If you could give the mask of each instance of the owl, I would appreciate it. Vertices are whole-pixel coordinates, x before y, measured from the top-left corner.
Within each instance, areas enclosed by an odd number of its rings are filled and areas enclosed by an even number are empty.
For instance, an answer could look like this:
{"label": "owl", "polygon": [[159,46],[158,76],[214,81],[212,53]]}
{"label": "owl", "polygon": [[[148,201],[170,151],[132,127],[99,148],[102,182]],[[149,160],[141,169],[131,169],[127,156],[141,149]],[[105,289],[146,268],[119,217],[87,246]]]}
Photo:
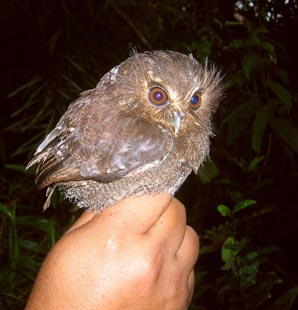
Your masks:
{"label": "owl", "polygon": [[216,109],[221,95],[221,73],[213,66],[199,63],[193,56],[171,51],[152,51],[143,53],[136,53],[104,75],[94,89],[81,93],[79,98],[70,105],[53,130],[49,133],[38,147],[27,167],[38,164],[36,182],[39,189],[47,188],[47,199],[44,205],[45,210],[49,205],[51,196],[56,187],[62,190],[65,196],[79,206],[91,210],[100,211],[115,204],[127,196],[151,193],[167,192],[173,195],[192,171],[197,172],[199,167],[209,152],[212,116]]}

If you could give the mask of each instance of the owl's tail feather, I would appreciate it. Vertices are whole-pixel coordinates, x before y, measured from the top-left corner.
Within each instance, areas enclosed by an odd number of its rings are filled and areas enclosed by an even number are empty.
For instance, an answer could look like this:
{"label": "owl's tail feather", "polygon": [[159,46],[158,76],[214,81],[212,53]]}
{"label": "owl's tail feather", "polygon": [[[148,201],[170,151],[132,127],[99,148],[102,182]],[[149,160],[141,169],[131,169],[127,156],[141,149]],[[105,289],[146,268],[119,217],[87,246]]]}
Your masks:
{"label": "owl's tail feather", "polygon": [[43,211],[44,211],[48,208],[50,207],[50,203],[52,195],[56,187],[56,185],[52,186],[51,186],[47,188],[47,190],[46,194],[47,198],[43,206]]}
{"label": "owl's tail feather", "polygon": [[50,150],[48,150],[35,154],[31,161],[30,160],[26,167],[26,170],[38,163],[42,161],[46,158],[47,158],[49,151]]}
{"label": "owl's tail feather", "polygon": [[79,173],[79,170],[73,168],[67,167],[64,166],[63,163],[57,163],[57,165],[53,166],[50,165],[46,167],[40,166],[40,169],[38,169],[36,181],[38,188],[42,189],[48,186],[52,186],[62,182],[64,183],[66,182],[83,180]]}

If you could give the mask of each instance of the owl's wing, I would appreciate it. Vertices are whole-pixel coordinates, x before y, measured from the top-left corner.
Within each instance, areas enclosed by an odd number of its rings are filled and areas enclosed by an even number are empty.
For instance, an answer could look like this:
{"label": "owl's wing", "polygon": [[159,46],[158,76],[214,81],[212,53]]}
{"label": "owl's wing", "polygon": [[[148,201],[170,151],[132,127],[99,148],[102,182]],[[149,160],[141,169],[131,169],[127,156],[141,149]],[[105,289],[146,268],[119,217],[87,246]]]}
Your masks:
{"label": "owl's wing", "polygon": [[67,115],[58,123],[56,128],[50,133],[39,147],[33,159],[28,166],[38,163],[36,183],[40,189],[58,183],[62,183],[70,181],[91,179],[101,182],[110,182],[121,178],[130,172],[138,168],[158,162],[163,161],[172,148],[173,141],[171,135],[165,130],[157,124],[152,124],[146,121],[130,116],[122,115],[118,112],[105,109],[105,111],[93,111],[85,113],[76,119],[73,114]]}

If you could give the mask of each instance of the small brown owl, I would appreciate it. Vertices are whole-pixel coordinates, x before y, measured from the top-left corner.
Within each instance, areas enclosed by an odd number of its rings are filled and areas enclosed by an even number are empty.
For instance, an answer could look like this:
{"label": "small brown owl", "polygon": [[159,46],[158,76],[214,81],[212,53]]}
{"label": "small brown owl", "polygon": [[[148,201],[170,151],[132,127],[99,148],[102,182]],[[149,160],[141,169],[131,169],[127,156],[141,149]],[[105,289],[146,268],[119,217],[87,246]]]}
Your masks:
{"label": "small brown owl", "polygon": [[196,172],[209,151],[209,140],[211,133],[211,118],[218,105],[220,94],[220,73],[213,67],[208,68],[207,64],[202,65],[191,56],[171,51],[154,51],[135,54],[103,76],[95,89],[83,92],[77,100],[70,105],[55,127],[38,147],[28,167],[38,163],[36,183],[40,189],[48,187],[44,210],[48,207],[52,193],[57,186],[64,191],[66,197],[72,200],[80,207],[99,211],[130,195],[141,195],[147,193],[156,193],[164,191],[174,194],[192,170]]}

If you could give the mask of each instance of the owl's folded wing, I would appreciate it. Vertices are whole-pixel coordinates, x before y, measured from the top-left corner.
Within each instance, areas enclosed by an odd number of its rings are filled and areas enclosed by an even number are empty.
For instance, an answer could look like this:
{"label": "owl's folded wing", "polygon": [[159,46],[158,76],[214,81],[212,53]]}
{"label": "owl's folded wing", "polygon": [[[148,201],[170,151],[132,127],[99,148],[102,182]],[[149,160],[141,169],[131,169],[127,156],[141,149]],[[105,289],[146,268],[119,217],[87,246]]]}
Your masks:
{"label": "owl's folded wing", "polygon": [[48,136],[39,148],[29,166],[39,162],[36,181],[39,188],[44,188],[59,183],[90,179],[100,182],[110,182],[119,179],[138,168],[145,168],[149,165],[163,161],[172,149],[172,139],[169,133],[157,124],[152,124],[143,120],[131,117],[115,115],[108,120],[98,120],[103,123],[96,126],[91,123],[69,129],[67,134],[61,132],[57,126]]}

